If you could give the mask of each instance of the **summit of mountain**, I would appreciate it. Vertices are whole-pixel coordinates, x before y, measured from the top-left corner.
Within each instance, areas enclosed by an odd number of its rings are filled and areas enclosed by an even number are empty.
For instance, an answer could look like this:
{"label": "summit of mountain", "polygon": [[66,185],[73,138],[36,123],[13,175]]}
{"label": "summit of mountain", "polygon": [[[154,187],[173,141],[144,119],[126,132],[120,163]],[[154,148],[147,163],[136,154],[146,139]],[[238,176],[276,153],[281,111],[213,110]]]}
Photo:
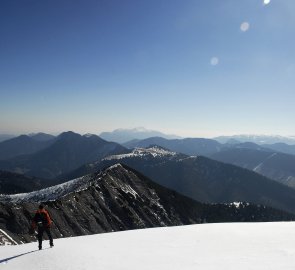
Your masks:
{"label": "summit of mountain", "polygon": [[148,148],[136,148],[131,151],[131,152],[119,155],[112,155],[104,158],[103,160],[123,160],[127,158],[141,158],[143,159],[152,157],[153,158],[168,158],[185,157],[185,155],[171,151],[165,148],[155,145],[153,145]]}

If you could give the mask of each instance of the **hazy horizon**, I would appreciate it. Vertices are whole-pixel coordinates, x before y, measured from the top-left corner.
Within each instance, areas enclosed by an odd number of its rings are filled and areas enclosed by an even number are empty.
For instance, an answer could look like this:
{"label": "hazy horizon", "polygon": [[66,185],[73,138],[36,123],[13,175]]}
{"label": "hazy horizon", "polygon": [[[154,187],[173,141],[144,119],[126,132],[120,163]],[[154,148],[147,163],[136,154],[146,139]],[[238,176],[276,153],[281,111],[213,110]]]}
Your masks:
{"label": "hazy horizon", "polygon": [[90,133],[98,134],[118,128],[143,126],[149,129],[186,137],[205,137],[210,138],[223,135],[257,134],[295,136],[294,116],[295,112],[295,54],[294,50],[295,0],[253,0],[249,1],[235,0],[212,0],[208,1],[182,0],[170,1],[164,0],[154,1],[144,0],[108,1],[96,0],[58,1],[16,0],[0,2],[0,95],[0,134],[21,134],[41,131],[54,134],[69,130],[83,134]]}
{"label": "hazy horizon", "polygon": [[39,133],[43,133],[51,135],[57,136],[65,132],[73,132],[82,135],[84,135],[91,134],[100,136],[99,135],[104,132],[113,132],[117,130],[122,130],[127,131],[139,129],[144,129],[145,131],[156,132],[160,132],[166,135],[177,136],[178,136],[182,138],[201,138],[199,137],[206,138],[226,137],[243,136],[266,136],[283,137],[288,138],[295,139],[295,135],[291,135],[271,134],[219,134],[215,136],[184,136],[179,134],[171,133],[167,133],[163,131],[159,130],[151,129],[147,129],[143,127],[132,127],[130,128],[117,128],[113,130],[107,130],[99,132],[80,132],[76,130],[65,130],[58,132],[50,132],[38,131],[32,132],[14,133],[0,133],[0,135],[10,135],[14,136],[27,135],[34,135]]}

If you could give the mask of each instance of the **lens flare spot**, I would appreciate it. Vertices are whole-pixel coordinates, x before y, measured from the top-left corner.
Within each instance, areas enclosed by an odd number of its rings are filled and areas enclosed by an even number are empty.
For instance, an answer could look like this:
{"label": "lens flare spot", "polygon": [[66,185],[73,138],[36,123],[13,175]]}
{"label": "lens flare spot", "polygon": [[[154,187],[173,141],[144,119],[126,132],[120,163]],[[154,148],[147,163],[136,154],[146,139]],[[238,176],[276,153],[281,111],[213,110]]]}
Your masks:
{"label": "lens flare spot", "polygon": [[210,64],[213,66],[215,66],[219,64],[219,58],[217,57],[212,57],[210,61]]}
{"label": "lens flare spot", "polygon": [[243,22],[240,26],[240,30],[243,32],[245,32],[249,30],[250,26],[251,25],[247,22]]}
{"label": "lens flare spot", "polygon": [[263,1],[264,5],[266,5],[270,4],[271,0],[265,0]]}

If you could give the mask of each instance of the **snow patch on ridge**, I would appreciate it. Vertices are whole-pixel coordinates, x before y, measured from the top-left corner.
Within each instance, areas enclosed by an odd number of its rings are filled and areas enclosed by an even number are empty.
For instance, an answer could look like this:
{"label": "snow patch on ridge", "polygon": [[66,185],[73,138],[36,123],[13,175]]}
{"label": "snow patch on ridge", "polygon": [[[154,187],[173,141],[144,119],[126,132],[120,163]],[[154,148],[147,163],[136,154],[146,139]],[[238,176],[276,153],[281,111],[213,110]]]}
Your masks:
{"label": "snow patch on ridge", "polygon": [[233,206],[238,209],[239,208],[242,206],[243,207],[251,205],[249,203],[241,202],[233,202],[228,205]]}
{"label": "snow patch on ridge", "polygon": [[102,160],[119,160],[127,158],[138,157],[152,156],[155,157],[170,157],[178,155],[176,154],[178,153],[174,152],[161,148],[162,147],[152,146],[154,147],[146,148],[135,148],[131,153],[116,155],[112,155],[105,158]]}
{"label": "snow patch on ridge", "polygon": [[7,202],[14,203],[30,201],[38,202],[47,201],[51,201],[69,194],[69,193],[82,191],[89,187],[91,183],[91,179],[90,175],[89,175],[74,179],[65,183],[54,186],[36,191],[28,193],[24,193],[9,195],[0,195],[0,202]]}
{"label": "snow patch on ridge", "polygon": [[18,243],[11,238],[4,230],[0,229],[0,245],[18,245]]}
{"label": "snow patch on ridge", "polygon": [[[74,179],[67,182],[40,190],[27,193],[14,194],[12,195],[0,194],[0,202],[9,203],[32,202],[38,202],[53,201],[57,199],[65,196],[75,192],[79,192],[85,190],[95,183],[97,186],[97,182],[104,176],[105,176],[114,169],[121,168],[126,170],[121,164],[117,163],[109,167],[100,174],[96,176],[91,174]],[[128,192],[130,193],[135,197],[139,195],[130,187],[125,186],[121,188],[126,193]]]}
{"label": "snow patch on ridge", "polygon": [[123,192],[131,194],[136,200],[137,196],[139,196],[137,192],[129,185],[125,184],[123,185],[122,183],[121,188]]}

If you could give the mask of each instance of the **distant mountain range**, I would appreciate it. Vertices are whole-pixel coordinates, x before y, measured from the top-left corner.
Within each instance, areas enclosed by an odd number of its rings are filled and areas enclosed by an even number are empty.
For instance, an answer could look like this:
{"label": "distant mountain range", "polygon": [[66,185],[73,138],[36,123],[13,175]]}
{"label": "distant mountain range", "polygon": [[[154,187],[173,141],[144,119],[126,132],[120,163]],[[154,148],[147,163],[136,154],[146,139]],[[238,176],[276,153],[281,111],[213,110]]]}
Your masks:
{"label": "distant mountain range", "polygon": [[295,145],[291,145],[283,143],[276,143],[274,144],[268,144],[262,145],[265,147],[269,149],[271,149],[275,151],[284,153],[288,154],[295,155]]}
{"label": "distant mountain range", "polygon": [[[113,154],[124,153],[128,151],[122,146],[116,143],[108,142],[95,135],[80,135],[73,132],[64,132],[52,140],[46,141],[38,141],[27,136],[21,136],[12,140],[14,140],[14,146],[16,140],[23,142],[24,139],[27,143],[21,144],[19,145],[28,146],[32,150],[32,146],[41,145],[40,149],[34,148],[34,154],[19,155],[13,158],[7,159],[0,161],[0,169],[47,179],[53,179],[60,175],[71,171],[83,165],[83,164],[98,160],[108,155]],[[11,147],[11,140],[10,141],[2,142],[0,146],[4,143],[6,147],[9,142],[8,148]],[[16,146],[16,150],[22,148],[17,146]]]}
{"label": "distant mountain range", "polygon": [[295,188],[295,155],[290,155],[278,152],[270,151],[257,150],[253,149],[241,148],[235,148],[218,152],[210,156],[210,158],[227,163],[239,166],[258,173],[288,186]]}
{"label": "distant mountain range", "polygon": [[135,149],[131,153],[109,156],[98,162],[83,166],[64,177],[64,180],[78,177],[115,164],[119,162],[133,168],[143,174],[152,179],[159,184],[176,191],[195,200],[208,203],[228,203],[234,201],[244,201],[256,204],[262,204],[289,212],[295,213],[295,190],[284,185],[276,182],[257,173],[239,167],[209,159],[201,156],[195,157],[173,152],[157,147],[152,147],[148,149]]}
{"label": "distant mountain range", "polygon": [[244,203],[218,204],[202,204],[161,186],[155,183],[136,171],[123,165],[116,164],[103,171],[79,178],[60,185],[27,194],[7,195],[0,195],[0,211],[1,215],[0,224],[1,230],[8,234],[16,243],[35,241],[35,236],[29,235],[28,232],[33,214],[40,202],[44,203],[49,211],[54,224],[52,228],[52,235],[56,238],[90,234],[162,226],[172,226],[208,222],[239,222],[295,220],[295,215],[263,206]]}
{"label": "distant mountain range", "polygon": [[143,147],[147,147],[151,145],[158,145],[169,149],[173,151],[184,153],[190,155],[209,155],[213,153],[218,152],[224,149],[233,148],[247,148],[259,150],[270,151],[270,150],[284,153],[289,154],[295,154],[295,145],[290,145],[285,143],[263,144],[259,144],[249,141],[241,142],[231,138],[221,143],[220,141],[214,139],[196,138],[169,139],[161,137],[151,137],[146,139],[140,140],[134,140],[124,143],[123,145],[128,148]]}
{"label": "distant mountain range", "polygon": [[286,137],[277,135],[235,135],[231,136],[219,136],[212,139],[216,140],[221,143],[235,142],[235,141],[239,143],[244,142],[252,142],[258,144],[270,144],[283,143],[293,145],[295,145],[295,136]]}
{"label": "distant mountain range", "polygon": [[3,160],[15,157],[17,156],[31,154],[39,151],[47,147],[53,143],[55,137],[51,135],[43,134],[38,134],[31,136],[27,135],[23,135],[7,140],[4,141],[0,143],[0,160]]}
{"label": "distant mountain range", "polygon": [[140,127],[141,128],[127,129],[117,129],[111,132],[104,132],[99,135],[102,138],[108,141],[116,142],[121,144],[132,140],[140,140],[145,139],[151,137],[162,137],[167,139],[171,139],[180,138],[179,136],[173,135],[168,135],[158,131],[150,130]]}
{"label": "distant mountain range", "polygon": [[[83,165],[92,162],[97,161],[104,157],[112,154],[127,153],[131,151],[118,144],[108,142],[95,135],[87,134],[82,136],[72,132],[65,132],[56,137],[48,134],[42,133],[23,135],[14,138],[0,143],[0,169],[17,173],[25,174],[39,178],[52,179],[53,184],[53,179],[60,178]],[[137,139],[125,143],[124,146],[132,149],[136,147],[146,148],[152,145],[158,145],[173,151],[191,156],[205,156],[216,160],[235,165],[251,170],[272,179],[289,186],[295,188],[295,168],[294,170],[295,145],[288,145],[283,143],[271,144],[256,144],[252,142],[247,142],[241,143],[231,137],[227,143],[223,144],[215,140],[199,138],[169,139],[158,137],[153,137],[142,140]],[[146,129],[133,129],[132,133],[141,133],[150,134]]]}
{"label": "distant mountain range", "polygon": [[[222,144],[214,140],[197,138],[187,139],[178,139],[170,140],[158,137],[154,137],[143,140],[133,141],[124,144],[125,147],[131,148],[140,147],[145,148],[155,144],[170,150],[188,155],[198,156],[201,155],[223,162],[239,166],[254,171],[279,182],[289,186],[295,188],[295,155],[285,154],[281,152],[292,152],[293,148],[295,151],[295,146],[283,144],[265,145],[259,145],[251,142],[239,143],[232,143]],[[273,150],[272,148],[277,149],[279,150]]]}
{"label": "distant mountain range", "polygon": [[[184,137],[174,135],[170,135],[154,130],[150,130],[143,127],[136,127],[138,128],[126,129],[116,129],[111,132],[102,132],[99,136],[107,141],[111,141],[116,142],[122,144],[128,142],[132,140],[141,140],[146,139],[152,137],[160,137],[168,139],[180,139]],[[267,144],[269,145],[282,143],[283,144],[295,145],[295,136],[291,136],[269,135],[248,135],[240,134],[242,135],[223,136],[219,136],[212,139],[224,144],[236,144],[246,142],[252,142],[256,144],[262,145]],[[47,140],[55,136],[49,134],[43,133],[32,133],[27,135],[28,136]],[[7,134],[0,134],[0,142],[13,138],[18,136]]]}
{"label": "distant mountain range", "polygon": [[[123,146],[117,143],[106,141],[98,136],[89,134],[82,135],[71,132],[65,132],[56,137],[46,134],[23,135],[0,143],[0,154],[3,158],[0,163],[0,195],[0,211],[1,215],[0,228],[12,235],[14,240],[26,242],[34,240],[27,232],[31,216],[40,201],[46,202],[55,222],[53,232],[56,237],[80,235],[103,232],[160,226],[166,226],[207,222],[236,221],[258,221],[295,220],[295,189],[289,187],[295,187],[295,155],[285,154],[271,148],[282,149],[287,152],[293,149],[285,144],[261,145],[250,142],[241,143],[233,139],[227,143],[223,144],[215,140],[198,138],[170,139],[155,137],[128,142]],[[45,187],[50,187],[44,190],[36,191]],[[57,186],[51,186],[57,183],[63,183]],[[25,193],[18,196],[14,193]]]}

